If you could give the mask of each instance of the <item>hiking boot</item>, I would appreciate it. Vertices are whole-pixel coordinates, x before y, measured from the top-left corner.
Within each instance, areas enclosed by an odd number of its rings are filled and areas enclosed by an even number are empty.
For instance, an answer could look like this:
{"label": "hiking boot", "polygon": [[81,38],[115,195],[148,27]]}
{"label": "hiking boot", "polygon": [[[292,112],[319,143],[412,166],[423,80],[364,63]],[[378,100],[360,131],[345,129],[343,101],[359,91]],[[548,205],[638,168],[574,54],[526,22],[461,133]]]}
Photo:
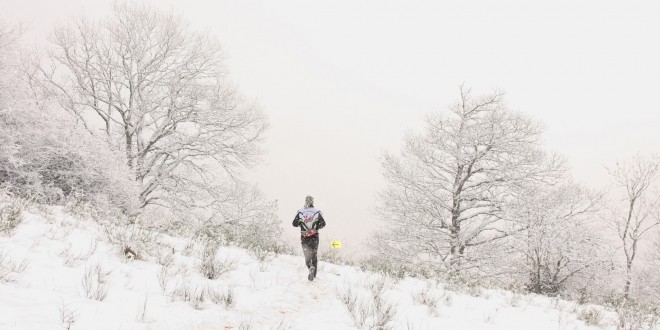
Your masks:
{"label": "hiking boot", "polygon": [[316,275],[316,267],[312,266],[311,268],[310,266],[308,278],[309,281],[313,281]]}

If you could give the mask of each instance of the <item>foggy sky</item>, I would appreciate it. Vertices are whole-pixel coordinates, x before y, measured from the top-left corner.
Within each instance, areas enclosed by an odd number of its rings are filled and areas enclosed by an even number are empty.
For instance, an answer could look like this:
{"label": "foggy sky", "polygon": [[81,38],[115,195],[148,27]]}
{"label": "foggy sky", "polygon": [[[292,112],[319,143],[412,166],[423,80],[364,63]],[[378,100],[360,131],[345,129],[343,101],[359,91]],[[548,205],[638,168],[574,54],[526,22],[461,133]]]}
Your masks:
{"label": "foggy sky", "polygon": [[[573,178],[595,189],[608,184],[605,166],[635,154],[658,152],[660,113],[656,100],[660,87],[660,19],[660,1],[555,1],[544,3],[525,1],[330,1],[166,1],[152,1],[152,5],[181,12],[194,28],[207,29],[218,36],[223,45],[232,79],[247,97],[257,99],[268,115],[271,127],[266,136],[264,164],[248,173],[248,177],[258,183],[269,198],[279,200],[279,212],[290,242],[297,247],[297,231],[289,223],[308,193],[316,197],[316,206],[324,211],[328,224],[321,234],[322,245],[334,240],[344,241],[344,253],[356,253],[371,229],[378,225],[373,215],[374,197],[383,185],[378,158],[385,150],[397,151],[406,132],[422,130],[424,113],[443,111],[458,98],[458,86],[463,82],[477,94],[497,88],[504,90],[510,109],[522,111],[545,124],[546,147],[564,154],[572,166]],[[0,0],[0,18],[10,22],[23,21],[31,41],[42,44],[52,24],[80,15],[99,17],[110,11],[110,1],[68,0]]]}

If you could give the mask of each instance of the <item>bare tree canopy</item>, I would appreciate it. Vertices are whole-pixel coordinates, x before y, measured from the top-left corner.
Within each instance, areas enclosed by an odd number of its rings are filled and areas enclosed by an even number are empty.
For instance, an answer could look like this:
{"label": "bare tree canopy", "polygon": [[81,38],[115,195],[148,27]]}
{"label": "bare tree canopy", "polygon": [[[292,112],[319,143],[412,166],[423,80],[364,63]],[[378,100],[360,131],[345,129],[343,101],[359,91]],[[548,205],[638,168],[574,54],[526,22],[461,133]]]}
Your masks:
{"label": "bare tree canopy", "polygon": [[55,28],[50,39],[52,46],[48,52],[48,60],[39,67],[47,91],[67,110],[78,118],[92,132],[103,132],[111,143],[125,152],[128,163],[141,187],[140,201],[142,206],[155,205],[185,208],[212,208],[228,196],[226,191],[222,192],[218,182],[227,178],[238,179],[241,169],[254,165],[261,153],[259,141],[268,123],[258,106],[245,100],[228,81],[220,45],[212,35],[191,30],[186,22],[177,14],[161,12],[144,4],[116,2],[112,16],[95,23],[84,19]]}
{"label": "bare tree canopy", "polygon": [[501,92],[474,97],[469,89],[460,87],[460,100],[451,107],[449,113],[430,114],[426,119],[427,125],[425,133],[420,135],[411,135],[406,138],[400,155],[385,154],[381,160],[385,178],[388,184],[380,196],[381,217],[388,225],[387,233],[381,237],[407,254],[427,256],[453,271],[474,266],[476,255],[470,256],[467,251],[471,248],[488,244],[505,237],[522,227],[507,216],[507,204],[514,199],[522,187],[531,182],[542,182],[553,179],[562,173],[563,160],[555,156],[548,156],[541,148],[541,126],[523,115],[507,110]]}

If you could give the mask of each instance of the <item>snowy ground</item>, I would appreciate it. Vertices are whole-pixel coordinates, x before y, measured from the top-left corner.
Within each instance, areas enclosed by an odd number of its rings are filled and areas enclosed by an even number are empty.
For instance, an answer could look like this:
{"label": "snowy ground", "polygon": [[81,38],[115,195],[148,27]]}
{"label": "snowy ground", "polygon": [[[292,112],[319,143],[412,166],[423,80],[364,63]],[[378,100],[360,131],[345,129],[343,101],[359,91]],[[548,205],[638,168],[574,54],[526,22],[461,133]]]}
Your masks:
{"label": "snowy ground", "polygon": [[[154,236],[126,228],[118,228],[109,234],[92,221],[78,219],[64,213],[61,208],[42,208],[24,212],[24,219],[11,236],[0,233],[0,329],[318,329],[334,329],[377,328],[379,322],[393,329],[615,329],[616,315],[598,306],[583,306],[570,302],[533,295],[523,295],[493,290],[480,290],[472,295],[446,290],[441,283],[410,278],[396,280],[350,267],[321,262],[318,277],[314,282],[307,281],[307,271],[300,256],[254,254],[241,249],[220,247],[216,256],[218,279],[210,280],[201,275],[199,268],[202,244],[161,235]],[[109,237],[145,241],[143,260],[126,259],[120,245],[111,243]],[[582,319],[595,313],[597,325],[588,326]]]}

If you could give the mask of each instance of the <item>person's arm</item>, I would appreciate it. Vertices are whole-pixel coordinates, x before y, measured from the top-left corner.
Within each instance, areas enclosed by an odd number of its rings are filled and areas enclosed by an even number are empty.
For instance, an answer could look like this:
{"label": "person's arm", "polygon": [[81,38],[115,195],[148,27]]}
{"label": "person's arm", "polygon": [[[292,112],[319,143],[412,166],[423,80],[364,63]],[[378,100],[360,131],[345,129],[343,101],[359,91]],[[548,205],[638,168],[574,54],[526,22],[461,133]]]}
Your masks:
{"label": "person's arm", "polygon": [[325,227],[326,223],[323,217],[321,212],[319,211],[318,217],[318,221],[316,223],[316,229],[323,229],[321,228]]}
{"label": "person's arm", "polygon": [[295,227],[299,227],[300,225],[300,213],[297,213],[293,221],[292,225]]}

